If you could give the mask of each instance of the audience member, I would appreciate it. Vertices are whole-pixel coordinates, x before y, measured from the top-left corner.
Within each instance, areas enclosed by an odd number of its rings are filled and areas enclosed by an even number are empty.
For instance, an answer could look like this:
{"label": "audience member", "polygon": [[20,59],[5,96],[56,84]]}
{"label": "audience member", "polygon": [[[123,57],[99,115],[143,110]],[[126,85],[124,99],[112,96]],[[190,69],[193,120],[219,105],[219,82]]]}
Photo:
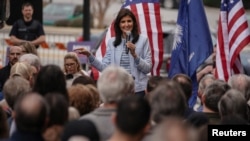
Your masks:
{"label": "audience member", "polygon": [[42,65],[41,64],[39,57],[33,54],[29,53],[22,55],[19,60],[19,62],[24,62],[28,63],[31,67],[32,71],[32,81],[31,79],[32,83],[32,87],[34,84],[34,83],[36,80],[37,75],[40,70]]}
{"label": "audience member", "polygon": [[46,126],[48,117],[49,110],[49,106],[48,105],[43,97],[36,93],[31,93],[27,95],[26,95],[18,100],[15,106],[14,110],[13,117],[15,121],[17,130],[11,135],[10,140],[13,141],[44,141],[42,134]]}
{"label": "audience member", "polygon": [[92,112],[88,114],[81,117],[80,119],[87,119],[92,121],[95,125],[97,129],[98,133],[100,137],[100,141],[105,141],[110,138],[114,131],[114,125],[113,125],[111,120],[111,116],[116,110],[117,102],[122,98],[125,96],[134,94],[134,81],[130,74],[123,68],[121,67],[110,65],[104,70],[98,80],[97,84],[101,99],[103,102],[103,106],[96,109]]}
{"label": "audience member", "polygon": [[68,101],[68,93],[66,87],[66,82],[64,74],[60,67],[56,65],[47,65],[43,67],[42,67],[40,71],[38,72],[37,77],[35,83],[33,87],[33,91],[38,93],[44,96],[48,93],[58,93],[62,94]]}
{"label": "audience member", "polygon": [[114,117],[113,116],[113,121],[116,127],[116,129],[109,141],[115,141],[119,140],[128,141],[141,141],[141,140],[145,134],[149,131],[150,127],[150,113],[151,111],[150,106],[147,100],[138,96],[129,96],[124,98],[119,101],[117,107],[117,111]]}
{"label": "audience member", "polygon": [[78,110],[74,107],[70,106],[68,110],[69,112],[68,121],[76,120],[80,118],[80,114]]}
{"label": "audience member", "polygon": [[86,75],[82,75],[80,76],[79,76],[73,80],[72,85],[79,84],[88,85],[86,84],[91,84],[95,86],[96,86],[95,81],[90,77]]}
{"label": "audience member", "polygon": [[150,76],[149,81],[148,79],[147,86],[145,92],[147,94],[148,94],[155,89],[158,85],[160,81],[164,79],[162,76]]}
{"label": "audience member", "polygon": [[[230,77],[229,76],[228,84],[233,88],[240,91],[244,96],[247,102],[248,114],[249,116],[250,114],[250,77],[244,74],[235,74]],[[250,122],[250,119],[247,120]]]}
{"label": "audience member", "polygon": [[89,88],[81,84],[78,84],[71,86],[68,88],[69,100],[69,105],[76,108],[79,112],[81,117],[82,116],[86,114],[89,113],[95,109],[96,107],[96,102],[93,96],[93,95],[89,89]]}
{"label": "audience member", "polygon": [[88,140],[89,141],[100,141],[100,138],[97,129],[92,121],[85,119],[81,119],[83,120],[75,120],[71,121],[65,125],[65,129],[63,133],[61,141],[69,141],[73,139],[74,138],[78,138],[82,139],[83,138],[87,138]]}
{"label": "audience member", "polygon": [[96,86],[89,84],[86,85],[86,86],[90,91],[92,95],[95,102],[96,108],[98,108],[102,102],[101,103],[100,96],[100,95],[98,91]]}
{"label": "audience member", "polygon": [[64,69],[66,77],[67,87],[69,87],[73,84],[72,83],[77,77],[87,75],[88,77],[88,73],[82,69],[82,67],[79,59],[76,53],[74,52],[68,52],[64,57]]}
{"label": "audience member", "polygon": [[40,58],[36,55],[29,53],[25,54],[24,54],[20,57],[19,62],[25,62],[31,65],[31,67],[32,65],[38,74],[38,71],[40,71],[42,65],[40,61]]}
{"label": "audience member", "polygon": [[236,115],[240,117],[245,120],[249,121],[248,109],[247,105],[246,100],[241,92],[235,89],[232,89],[228,91],[223,95],[218,103],[219,115],[220,113],[221,118],[232,115],[236,116]]}
{"label": "audience member", "polygon": [[221,80],[215,80],[213,83],[208,86],[204,92],[202,99],[203,106],[203,110],[202,112],[206,114],[209,119],[209,124],[219,124],[221,119],[219,113],[218,104],[221,98],[230,88],[230,86],[225,82]]}
{"label": "audience member", "polygon": [[9,125],[11,123],[12,117],[11,119],[12,110],[14,110],[14,106],[18,99],[19,99],[25,95],[32,90],[31,89],[29,82],[25,78],[18,76],[14,76],[16,77],[12,77],[7,80],[3,88],[3,93],[8,106],[10,107],[8,108],[6,108],[8,117],[10,117]]}
{"label": "audience member", "polygon": [[14,107],[17,101],[26,95],[31,91],[31,88],[29,82],[25,78],[18,76],[14,76],[16,77],[9,78],[6,82],[3,88],[3,91],[5,98],[4,100],[6,100],[8,106],[5,107],[5,112],[7,113],[8,117],[9,135],[12,135],[15,130],[16,132],[16,125],[14,120],[13,122],[13,115]]}
{"label": "audience member", "polygon": [[55,125],[63,125],[67,122],[68,118],[68,111],[69,105],[67,100],[62,94],[54,92],[50,92],[45,95],[45,99],[47,102],[50,108],[49,114],[49,118],[48,127]]}
{"label": "audience member", "polygon": [[[9,49],[7,56],[9,61],[8,62],[7,66],[6,66],[1,69],[0,70],[0,92],[2,92],[2,89],[7,79],[9,78],[10,74],[11,67],[17,62],[18,62],[18,60],[22,53],[22,51],[21,47],[17,46],[11,46]],[[3,98],[2,93],[0,93],[0,100],[4,99]]]}
{"label": "audience member", "polygon": [[23,42],[18,45],[22,48],[22,50],[23,54],[27,54],[28,53],[33,54],[37,56],[38,56],[37,50],[35,45],[30,42],[26,41],[27,42]]}
{"label": "audience member", "polygon": [[186,122],[190,124],[191,126],[195,128],[199,128],[205,125],[209,124],[209,119],[204,113],[200,112],[196,112],[192,114],[186,119]]}
{"label": "audience member", "polygon": [[152,110],[151,117],[152,123],[152,127],[149,133],[144,137],[143,141],[150,141],[155,140],[151,137],[155,134],[155,128],[163,122],[165,118],[170,117],[175,117],[184,119],[184,115],[187,108],[188,107],[186,98],[179,84],[176,82],[172,80],[166,80],[168,81],[163,81],[149,94],[151,95],[149,100],[151,105]]}
{"label": "audience member", "polygon": [[[229,78],[228,83],[231,87],[240,91],[244,96],[247,102],[248,114],[250,117],[250,77],[244,74],[235,74],[230,77]],[[250,122],[250,119],[247,120]]]}
{"label": "audience member", "polygon": [[43,137],[45,141],[60,141],[64,127],[68,120],[68,111],[69,105],[67,100],[62,94],[56,93],[47,93],[45,96],[45,100],[46,100],[49,106],[50,111],[49,112],[49,118],[46,130],[45,131],[43,134]]}
{"label": "audience member", "polygon": [[197,135],[197,141],[208,141],[208,125],[204,125],[200,127],[196,135]]}
{"label": "audience member", "polygon": [[6,113],[4,111],[1,105],[0,106],[0,126],[1,124],[0,129],[0,140],[3,141],[8,139],[9,137],[9,130],[8,126]]}
{"label": "audience member", "polygon": [[221,119],[221,120],[220,124],[223,125],[249,125],[249,121],[245,120],[247,119],[241,118],[243,117],[237,114],[231,114],[229,115],[223,116]]}
{"label": "audience member", "polygon": [[187,106],[186,97],[178,83],[172,80],[170,80],[166,83],[162,83],[151,92],[151,97],[150,102],[152,109],[152,119],[156,124],[160,123],[163,119],[169,116],[175,116],[184,118],[184,116]]}
{"label": "audience member", "polygon": [[207,86],[214,82],[216,80],[214,76],[215,75],[209,74],[205,74],[207,75],[204,75],[201,79],[199,83],[198,90],[198,94],[196,104],[194,106],[194,110],[200,112],[201,112],[203,108],[202,104],[203,106],[202,100],[201,100],[205,90]]}
{"label": "audience member", "polygon": [[33,72],[32,68],[28,63],[24,62],[17,62],[16,64],[11,67],[10,76],[11,77],[19,76],[24,78],[25,79],[29,81],[30,86],[33,86],[34,83],[33,78]]}
{"label": "audience member", "polygon": [[155,134],[152,137],[150,141],[194,141],[193,138],[192,134],[190,133],[190,129],[189,125],[184,122],[182,118],[173,117],[169,117],[165,119],[164,120],[155,130]]}
{"label": "audience member", "polygon": [[[192,95],[192,81],[190,77],[188,75],[184,74],[176,74],[176,75],[172,77],[172,80],[176,81],[180,86],[185,95],[186,99],[187,104]],[[185,118],[186,118],[191,115],[191,114],[195,112],[192,107],[187,107],[186,111],[185,112],[185,116],[184,114]]]}
{"label": "audience member", "polygon": [[233,89],[237,89],[238,90],[243,94],[247,101],[250,100],[250,94],[247,93],[250,91],[250,80],[249,76],[248,76],[244,74],[236,74],[232,75],[230,78],[229,76],[228,83]]}

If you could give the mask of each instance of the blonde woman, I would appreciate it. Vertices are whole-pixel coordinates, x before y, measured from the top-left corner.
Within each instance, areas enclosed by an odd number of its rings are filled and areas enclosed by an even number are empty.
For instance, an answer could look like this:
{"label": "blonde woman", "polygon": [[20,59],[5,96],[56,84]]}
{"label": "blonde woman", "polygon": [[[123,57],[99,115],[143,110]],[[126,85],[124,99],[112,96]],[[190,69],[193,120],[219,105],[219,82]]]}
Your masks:
{"label": "blonde woman", "polygon": [[64,60],[64,69],[66,78],[67,86],[67,87],[71,86],[74,79],[80,76],[86,75],[89,76],[87,72],[82,69],[81,64],[77,55],[75,52],[69,52],[65,55]]}
{"label": "blonde woman", "polygon": [[10,77],[12,77],[19,76],[24,78],[29,81],[31,86],[33,86],[34,81],[33,76],[33,71],[34,71],[33,69],[28,63],[24,62],[16,62],[18,63],[14,63],[16,64],[12,66],[10,72]]}

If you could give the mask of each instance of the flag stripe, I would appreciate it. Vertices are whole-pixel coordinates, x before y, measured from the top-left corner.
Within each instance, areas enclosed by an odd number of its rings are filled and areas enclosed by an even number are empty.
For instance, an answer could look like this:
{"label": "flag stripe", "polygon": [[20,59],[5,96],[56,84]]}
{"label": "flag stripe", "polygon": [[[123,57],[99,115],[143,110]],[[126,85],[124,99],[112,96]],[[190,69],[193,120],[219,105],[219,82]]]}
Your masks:
{"label": "flag stripe", "polygon": [[[151,26],[155,28],[153,28],[154,40],[153,38],[154,43],[153,44],[157,46],[154,50],[156,51],[154,51],[157,57],[159,58],[155,57],[156,59],[155,58],[155,63],[154,67],[155,67],[157,68],[152,70],[160,70],[161,66],[162,66],[162,62],[160,58],[163,58],[163,49],[161,50],[159,49],[163,46],[163,42],[162,38],[163,36],[161,30],[162,32],[162,28],[161,24],[158,24],[157,21],[161,21],[160,12],[161,11],[156,9],[160,9],[160,5],[152,5],[154,6],[154,10],[156,14],[155,13],[154,17],[155,22],[153,22],[153,26]],[[156,73],[156,75],[160,75],[160,71],[154,72]],[[156,64],[157,63],[159,64]]]}
{"label": "flag stripe", "polygon": [[233,69],[233,74],[237,74],[243,72],[244,71],[242,65],[241,64],[240,57],[238,56],[235,61],[235,62],[232,67]]}
{"label": "flag stripe", "polygon": [[[232,45],[236,42],[237,44],[236,40],[240,38],[239,35],[240,34],[245,34],[241,32],[247,32],[247,28],[245,28],[249,25],[248,24],[246,21],[238,27],[233,33],[232,32],[231,30],[229,33],[229,38],[231,39],[229,45],[230,46],[234,46]],[[230,35],[232,34],[230,33],[234,34],[231,36]]]}
{"label": "flag stripe", "polygon": [[[152,29],[151,20],[152,22],[152,23],[156,21],[150,19],[152,18],[150,16],[146,16],[148,17],[145,17],[145,23],[147,23],[147,28],[145,28],[146,33],[152,33]],[[152,50],[154,40],[153,39],[152,34],[147,34],[147,35],[149,39],[150,40],[151,40],[150,44],[151,48],[152,58],[156,58],[154,57],[155,55],[155,53],[153,49]],[[149,9],[148,4],[144,3],[143,2],[142,6],[144,10],[144,12],[149,12]],[[152,65],[153,63],[152,69],[153,67],[152,71],[156,70],[155,69],[155,64],[156,66],[155,62],[155,59],[152,59]],[[154,74],[157,72],[152,72],[152,74]]]}
{"label": "flag stripe", "polygon": [[229,77],[233,74],[242,73],[244,72],[243,66],[241,65],[240,56],[239,56],[241,51],[246,45],[250,43],[249,28],[246,20],[245,11],[241,0],[221,0],[221,8],[219,24],[218,29],[218,34],[216,58],[216,77],[223,80],[227,81]]}
{"label": "flag stripe", "polygon": [[231,64],[236,60],[234,59],[238,56],[237,55],[235,56],[235,54],[239,54],[240,52],[249,42],[248,39],[249,41],[249,37],[247,36],[246,38],[245,34],[249,32],[246,30],[244,30],[244,31],[239,34],[241,35],[238,35],[237,41],[236,39],[234,44],[232,44],[232,45],[230,53],[230,56],[229,56],[232,61],[231,60]]}
{"label": "flag stripe", "polygon": [[[244,14],[244,9],[242,9],[238,10],[235,14],[229,14],[229,25],[228,26],[230,31],[231,29],[235,24],[235,22],[239,20],[239,17],[242,17]],[[231,15],[234,17],[230,18],[230,16]]]}
{"label": "flag stripe", "polygon": [[[227,29],[227,24],[226,19],[227,13],[225,12],[221,12],[220,17],[218,28],[218,30],[217,51],[216,53],[221,55],[219,56],[221,57],[216,57],[216,67],[217,71],[219,71],[218,75],[219,79],[223,79],[223,80],[228,76],[229,70],[226,68],[228,68],[229,61],[228,61],[226,56],[228,56],[229,52],[226,45],[228,41],[227,34],[228,34]],[[224,74],[225,75],[220,75],[220,74]],[[224,42],[219,42],[222,41]],[[225,68],[227,69],[223,69],[224,68]]]}
{"label": "flag stripe", "polygon": [[[240,45],[239,43],[239,49],[235,52],[238,52],[238,55],[242,49],[240,51],[240,48],[242,48],[249,44],[250,36],[247,37],[241,41]],[[235,63],[235,58],[237,57],[233,56],[232,58],[231,67],[233,63],[234,61]]]}
{"label": "flag stripe", "polygon": [[[148,37],[151,49],[152,57],[152,61],[153,67],[152,65],[152,70],[151,74],[154,75],[160,75],[160,69],[163,56],[163,50],[162,46],[163,46],[162,42],[163,42],[161,38],[156,35],[158,34],[162,35],[162,31],[161,24],[158,24],[160,20],[161,22],[160,15],[160,8],[159,4],[149,3],[139,3],[141,4],[131,5],[125,8],[128,8],[132,10],[140,23],[140,32]],[[155,12],[155,14],[150,14],[151,10]],[[154,8],[156,7],[159,9],[158,10]],[[145,15],[149,15],[150,16],[145,16]],[[157,29],[156,26],[156,24],[157,25]],[[158,42],[155,41],[160,41]],[[157,19],[156,17],[157,15]]]}
{"label": "flag stripe", "polygon": [[[162,38],[154,35],[160,34],[162,36],[161,20],[160,15],[160,7],[159,3],[155,4],[156,3],[140,3],[142,4],[137,4],[137,13],[140,13],[139,17],[139,21],[141,26],[141,33],[147,35],[149,39],[150,46],[151,46],[152,57],[152,61],[153,67],[152,65],[152,70],[151,74],[154,75],[159,75],[160,73],[160,69],[163,58],[163,57],[164,56],[159,54],[163,54],[163,42]],[[159,30],[154,30],[157,24],[158,27],[156,28]],[[160,42],[155,42],[158,40]],[[157,38],[158,39],[153,39],[153,38]],[[144,16],[147,15],[149,16]]]}

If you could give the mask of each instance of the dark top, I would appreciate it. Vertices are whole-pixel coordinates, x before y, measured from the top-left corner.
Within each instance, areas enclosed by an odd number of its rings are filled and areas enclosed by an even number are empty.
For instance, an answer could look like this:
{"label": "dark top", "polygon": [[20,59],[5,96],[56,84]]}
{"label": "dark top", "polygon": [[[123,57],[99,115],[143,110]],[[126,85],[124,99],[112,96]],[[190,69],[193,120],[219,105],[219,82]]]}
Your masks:
{"label": "dark top", "polygon": [[192,110],[194,109],[189,107],[185,110],[184,117],[185,118],[187,118],[194,113],[196,113],[196,111]]}
{"label": "dark top", "polygon": [[33,133],[21,132],[16,130],[10,138],[9,141],[44,141],[44,140],[41,134],[39,133]]}
{"label": "dark top", "polygon": [[26,22],[22,19],[20,19],[16,21],[13,25],[9,35],[10,36],[14,35],[15,36],[20,39],[22,39],[28,41],[32,41],[36,39],[42,35],[46,35],[45,34],[42,24],[38,21],[36,20],[32,20],[28,22]]}
{"label": "dark top", "polygon": [[10,75],[11,66],[9,63],[8,65],[4,67],[1,69],[0,70],[0,92],[1,92],[6,81],[9,77]]}
{"label": "dark top", "polygon": [[209,120],[209,124],[216,125],[220,124],[221,120],[221,118],[219,114],[220,113],[208,113],[204,112],[208,118]]}

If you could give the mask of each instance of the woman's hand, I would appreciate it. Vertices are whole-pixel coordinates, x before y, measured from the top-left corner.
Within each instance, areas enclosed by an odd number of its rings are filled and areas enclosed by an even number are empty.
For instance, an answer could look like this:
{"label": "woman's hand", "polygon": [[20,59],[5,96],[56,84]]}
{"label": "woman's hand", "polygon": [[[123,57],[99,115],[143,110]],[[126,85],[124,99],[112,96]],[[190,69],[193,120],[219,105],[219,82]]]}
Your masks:
{"label": "woman's hand", "polygon": [[137,57],[137,55],[135,51],[136,46],[134,46],[136,45],[131,42],[129,40],[126,44],[126,47],[130,49],[129,50],[132,56],[135,58]]}
{"label": "woman's hand", "polygon": [[84,48],[80,48],[73,51],[77,52],[75,53],[86,55],[88,57],[92,54],[87,50]]}

